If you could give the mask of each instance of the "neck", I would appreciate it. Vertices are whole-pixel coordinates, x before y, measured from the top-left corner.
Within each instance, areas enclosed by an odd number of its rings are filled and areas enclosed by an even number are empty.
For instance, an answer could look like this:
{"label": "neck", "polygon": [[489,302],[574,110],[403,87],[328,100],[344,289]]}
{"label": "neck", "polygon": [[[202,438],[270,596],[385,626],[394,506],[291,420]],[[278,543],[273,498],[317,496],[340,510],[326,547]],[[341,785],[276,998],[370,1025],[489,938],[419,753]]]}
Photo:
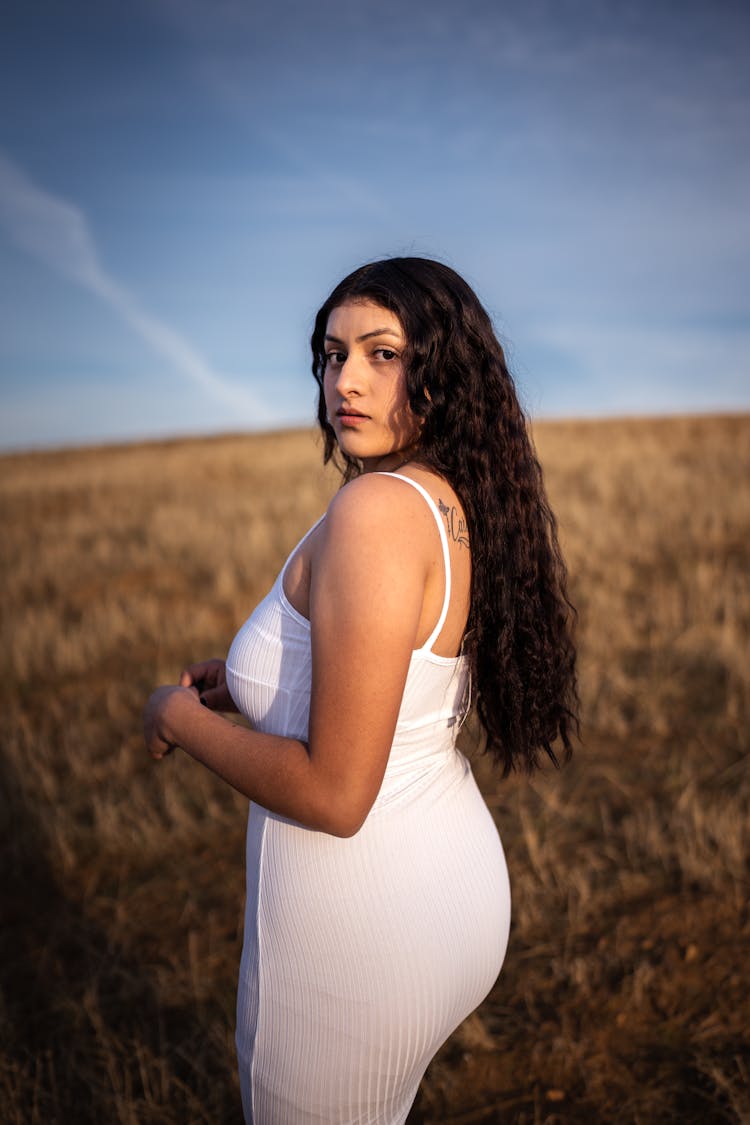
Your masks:
{"label": "neck", "polygon": [[397,471],[415,459],[417,451],[417,446],[412,446],[407,449],[396,451],[374,460],[374,462],[366,465],[363,469],[364,473],[375,472],[388,472],[392,473]]}

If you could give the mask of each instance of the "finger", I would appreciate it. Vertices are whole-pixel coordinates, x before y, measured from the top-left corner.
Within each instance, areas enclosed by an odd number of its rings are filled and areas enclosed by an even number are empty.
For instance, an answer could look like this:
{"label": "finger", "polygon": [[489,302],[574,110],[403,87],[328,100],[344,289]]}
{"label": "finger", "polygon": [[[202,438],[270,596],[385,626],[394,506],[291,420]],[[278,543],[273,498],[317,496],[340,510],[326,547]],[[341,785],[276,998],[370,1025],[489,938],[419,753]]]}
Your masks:
{"label": "finger", "polygon": [[217,674],[216,667],[218,661],[214,660],[209,660],[191,664],[184,668],[180,677],[179,684],[184,687],[197,686],[200,688],[204,681],[215,683]]}
{"label": "finger", "polygon": [[197,684],[206,677],[208,666],[208,662],[192,663],[183,669],[179,681],[179,685],[185,687],[189,687]]}
{"label": "finger", "polygon": [[226,707],[227,695],[225,686],[223,684],[217,687],[205,689],[201,691],[199,697],[202,704],[206,707],[212,710],[222,710]]}
{"label": "finger", "polygon": [[163,743],[161,746],[150,748],[149,752],[153,760],[158,761],[162,760],[166,756],[172,753],[177,747],[177,743]]}
{"label": "finger", "polygon": [[206,660],[200,660],[198,664],[190,664],[185,668],[183,668],[180,677],[180,687],[189,687],[200,679],[206,675]]}

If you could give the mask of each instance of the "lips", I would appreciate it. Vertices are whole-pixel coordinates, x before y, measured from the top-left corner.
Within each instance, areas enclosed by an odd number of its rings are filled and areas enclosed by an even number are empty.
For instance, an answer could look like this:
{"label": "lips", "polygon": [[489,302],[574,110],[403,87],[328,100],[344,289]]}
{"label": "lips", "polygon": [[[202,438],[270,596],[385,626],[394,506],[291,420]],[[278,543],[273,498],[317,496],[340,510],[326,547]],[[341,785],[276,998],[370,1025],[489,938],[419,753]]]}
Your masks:
{"label": "lips", "polygon": [[369,417],[362,412],[350,407],[346,406],[338,409],[336,413],[337,417],[344,423],[357,424],[365,420]]}

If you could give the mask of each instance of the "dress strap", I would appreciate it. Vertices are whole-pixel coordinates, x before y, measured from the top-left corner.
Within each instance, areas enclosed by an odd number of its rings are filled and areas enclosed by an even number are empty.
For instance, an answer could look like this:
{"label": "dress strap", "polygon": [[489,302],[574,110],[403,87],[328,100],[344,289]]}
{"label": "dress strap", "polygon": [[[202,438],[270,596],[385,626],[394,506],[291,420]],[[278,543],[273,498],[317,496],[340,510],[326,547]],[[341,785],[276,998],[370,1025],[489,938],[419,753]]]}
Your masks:
{"label": "dress strap", "polygon": [[442,609],[436,625],[421,650],[431,651],[433,645],[437,639],[445,622],[449,607],[451,591],[451,573],[449,549],[446,529],[436,504],[426,489],[416,481],[411,478],[396,472],[382,472],[377,475],[387,475],[397,477],[413,487],[422,495],[434,515],[438,528],[441,540],[443,553],[445,577],[445,593]]}

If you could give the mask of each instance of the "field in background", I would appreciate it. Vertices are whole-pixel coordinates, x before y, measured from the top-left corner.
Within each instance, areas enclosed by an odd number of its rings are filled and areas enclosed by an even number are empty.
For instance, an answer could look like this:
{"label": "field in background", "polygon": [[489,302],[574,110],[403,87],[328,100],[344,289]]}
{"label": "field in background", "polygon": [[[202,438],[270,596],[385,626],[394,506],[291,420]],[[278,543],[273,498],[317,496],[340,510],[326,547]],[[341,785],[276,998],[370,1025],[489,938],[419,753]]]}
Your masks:
{"label": "field in background", "polygon": [[[0,457],[2,622],[0,626],[2,921],[0,928],[0,1121],[10,1123],[239,1123],[241,1118],[232,1043],[234,991],[240,949],[245,802],[180,753],[155,766],[140,741],[140,710],[153,684],[174,680],[184,662],[225,652],[233,633],[269,586],[285,554],[323,508],[336,483],[319,470],[320,449],[307,433],[291,433]],[[561,527],[578,610],[585,742],[565,771],[501,782],[480,757],[476,769],[506,845],[514,895],[514,916],[507,962],[490,998],[454,1035],[429,1068],[410,1123],[750,1122],[750,986],[748,982],[750,809],[750,416],[538,425],[535,436]]]}

